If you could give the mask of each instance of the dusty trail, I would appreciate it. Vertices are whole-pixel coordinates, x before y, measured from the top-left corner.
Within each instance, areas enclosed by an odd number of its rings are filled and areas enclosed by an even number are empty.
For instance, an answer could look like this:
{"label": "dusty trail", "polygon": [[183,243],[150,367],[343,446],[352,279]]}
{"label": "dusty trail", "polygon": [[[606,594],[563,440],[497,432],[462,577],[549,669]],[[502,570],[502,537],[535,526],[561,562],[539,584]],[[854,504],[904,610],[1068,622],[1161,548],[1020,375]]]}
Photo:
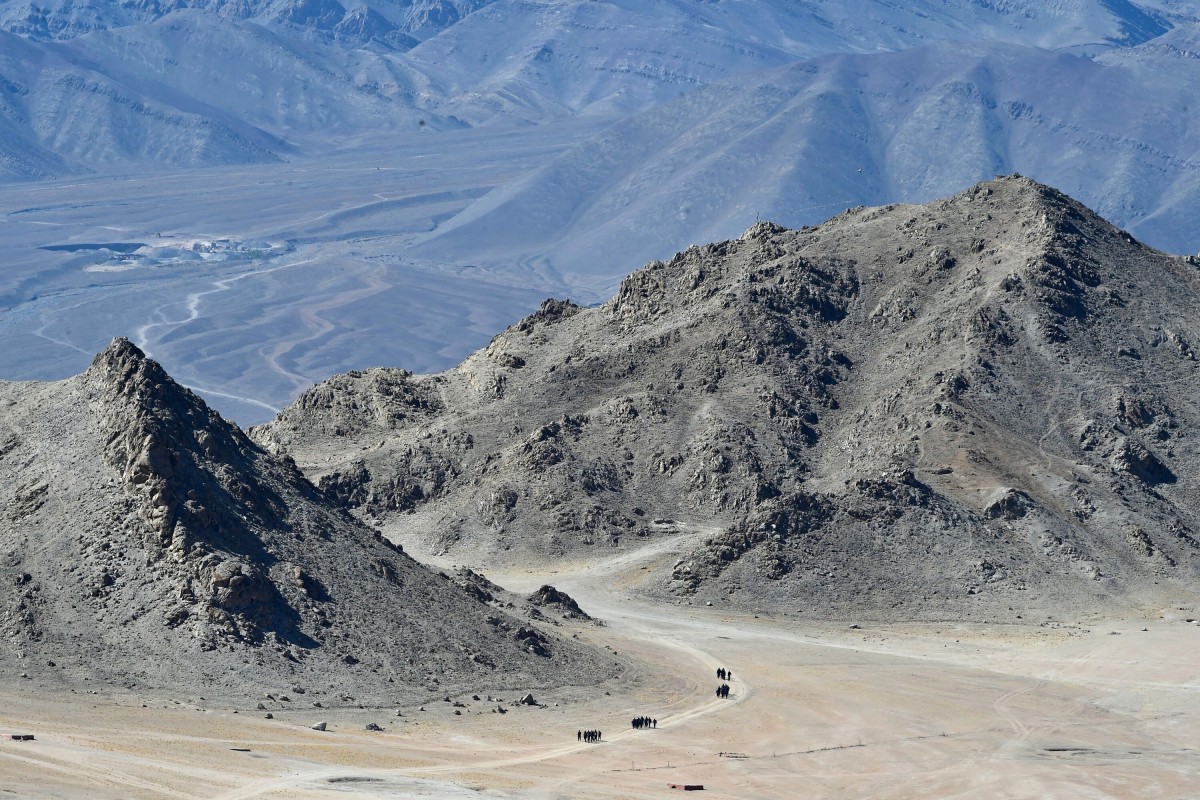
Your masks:
{"label": "dusty trail", "polygon": [[57,759],[47,754],[30,756],[0,751],[0,758],[19,763],[33,770],[69,776],[94,784],[114,787],[126,791],[138,789],[166,797],[190,798],[194,795],[176,790],[165,785],[160,781],[146,780],[127,770],[105,767],[92,762],[85,767],[73,765],[66,754]]}
{"label": "dusty trail", "polygon": [[[550,570],[487,570],[489,579],[522,594],[548,582],[567,592],[605,625],[576,627],[579,637],[629,656],[642,670],[630,691],[599,692],[552,707],[494,715],[448,716],[450,706],[406,715],[384,734],[362,734],[363,722],[378,718],[373,710],[334,712],[332,733],[309,731],[311,709],[269,722],[246,715],[197,714],[203,709],[119,710],[132,715],[80,726],[62,743],[48,739],[41,754],[0,747],[0,782],[21,787],[29,797],[110,798],[190,797],[207,800],[340,797],[457,800],[480,795],[525,800],[673,797],[668,782],[704,783],[707,797],[791,799],[802,782],[812,798],[873,797],[1096,797],[1103,798],[1186,797],[1200,768],[1200,754],[1192,743],[1200,730],[1200,698],[1190,665],[1200,638],[1200,627],[1175,619],[1107,621],[1099,631],[1046,632],[1034,626],[849,626],[748,617],[711,608],[649,602],[639,594],[640,582],[708,532],[693,530],[601,564],[556,565]],[[718,666],[733,670],[731,699],[713,698]],[[605,730],[601,744],[576,742],[576,721]],[[48,784],[44,795],[11,781],[36,769]],[[647,711],[658,719],[657,731],[634,731],[627,718]]]}
{"label": "dusty trail", "polygon": [[[208,296],[229,291],[235,283],[247,279],[261,276],[311,263],[314,259],[308,258],[246,271],[214,280],[209,283],[212,288],[189,293],[182,301],[173,299],[161,304],[149,313],[150,320],[136,329],[134,339],[136,344],[148,354],[152,353],[151,332],[160,328],[167,328],[172,331],[199,319],[201,315],[200,307],[203,299]],[[173,318],[167,311],[182,304],[187,315],[181,318]]]}
{"label": "dusty trail", "polygon": [[[385,770],[353,771],[322,769],[294,773],[218,795],[214,800],[248,800],[320,781],[353,776],[377,778],[400,777],[419,777],[492,771],[545,762],[595,750],[599,747],[616,745],[639,736],[641,732],[627,728],[614,733],[606,733],[601,743],[573,743],[534,749],[531,753],[473,761],[460,759],[455,763]],[[724,662],[714,655],[677,637],[693,632],[689,626],[679,628],[657,619],[651,614],[630,612],[620,597],[599,589],[598,584],[591,587],[588,597],[604,617],[610,634],[614,639],[631,643],[635,642],[656,651],[665,671],[684,671],[698,664],[713,675]],[[657,729],[668,730],[684,726],[700,718],[723,712],[748,699],[752,693],[750,686],[740,678],[728,678],[732,691],[729,699],[712,698],[695,704],[680,712],[667,714],[658,719]],[[611,574],[629,562],[659,554],[660,547],[650,553],[632,553],[600,572]]]}

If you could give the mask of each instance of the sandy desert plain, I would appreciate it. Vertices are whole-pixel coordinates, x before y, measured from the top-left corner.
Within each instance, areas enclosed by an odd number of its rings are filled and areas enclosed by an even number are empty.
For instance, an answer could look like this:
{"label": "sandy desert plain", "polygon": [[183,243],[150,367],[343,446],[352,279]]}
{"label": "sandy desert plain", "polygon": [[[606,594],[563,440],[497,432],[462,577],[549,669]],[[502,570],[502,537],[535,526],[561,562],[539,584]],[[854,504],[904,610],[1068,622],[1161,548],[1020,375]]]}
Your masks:
{"label": "sandy desert plain", "polygon": [[[1023,619],[993,624],[874,624],[868,620],[808,621],[803,614],[731,614],[718,607],[650,604],[639,599],[638,585],[650,567],[676,555],[681,538],[601,564],[585,563],[488,576],[511,590],[530,591],[549,580],[605,624],[563,622],[575,635],[631,658],[635,666],[617,683],[537,694],[540,707],[516,706],[513,691],[477,702],[468,695],[425,704],[363,709],[320,709],[298,701],[268,720],[251,697],[67,693],[31,682],[0,691],[0,797],[79,798],[279,798],[356,797],[453,798],[635,798],[680,796],[670,784],[702,784],[705,798],[1191,798],[1200,794],[1200,685],[1195,674],[1200,638],[1194,605],[1166,595],[1120,617]],[[733,671],[731,698],[714,698],[718,666]],[[643,715],[658,719],[658,729],[634,731],[629,719]],[[579,729],[603,730],[603,743],[577,743]],[[34,733],[36,741],[12,742],[7,733]],[[318,720],[330,723],[326,733],[310,729]],[[264,693],[287,691],[287,686],[263,686]]]}

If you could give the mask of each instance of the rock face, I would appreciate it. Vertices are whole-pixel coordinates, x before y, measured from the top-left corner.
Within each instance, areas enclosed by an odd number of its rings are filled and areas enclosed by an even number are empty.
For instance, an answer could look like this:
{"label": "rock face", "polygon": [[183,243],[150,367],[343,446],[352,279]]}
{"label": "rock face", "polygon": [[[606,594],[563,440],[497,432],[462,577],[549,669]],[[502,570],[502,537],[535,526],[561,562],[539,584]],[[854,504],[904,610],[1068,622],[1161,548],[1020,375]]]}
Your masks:
{"label": "rock face", "polygon": [[532,605],[547,609],[568,619],[574,619],[591,620],[590,615],[583,611],[575,600],[567,594],[550,585],[543,585],[535,592],[526,598]]}
{"label": "rock face", "polygon": [[591,310],[552,300],[452,371],[426,377],[383,368],[339,376],[318,385],[254,435],[275,451],[291,453],[330,497],[364,515],[420,528],[435,549],[460,550],[484,561],[628,548],[663,537],[696,534],[691,552],[658,578],[661,592],[832,613],[848,610],[914,617],[1103,602],[1197,577],[1200,549],[1200,500],[1196,453],[1200,281],[1196,260],[1166,256],[1143,246],[1061,193],[1015,175],[927,205],[853,209],[816,228],[795,231],[763,222],[735,240],[693,248],[631,274],[611,301]]}
{"label": "rock face", "polygon": [[215,683],[236,690],[285,680],[319,684],[329,678],[360,699],[459,685],[587,682],[612,672],[613,661],[539,632],[539,652],[532,655],[521,624],[417,564],[397,547],[325,500],[288,458],[270,456],[125,340],[116,340],[83,375],[58,383],[0,383],[0,556],[3,560],[3,633],[16,657],[0,659],[3,669],[55,662],[60,679],[94,678],[154,689]]}

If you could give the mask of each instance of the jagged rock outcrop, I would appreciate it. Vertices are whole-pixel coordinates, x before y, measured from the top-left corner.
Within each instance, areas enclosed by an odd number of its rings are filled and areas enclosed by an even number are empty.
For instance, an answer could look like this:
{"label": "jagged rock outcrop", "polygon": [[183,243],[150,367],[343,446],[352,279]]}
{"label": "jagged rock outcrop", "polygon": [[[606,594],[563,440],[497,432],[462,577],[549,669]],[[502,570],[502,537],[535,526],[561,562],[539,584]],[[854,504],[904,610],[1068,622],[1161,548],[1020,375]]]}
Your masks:
{"label": "jagged rock outcrop", "polygon": [[0,383],[0,556],[10,579],[0,585],[1,627],[7,646],[0,671],[22,671],[53,661],[57,666],[41,679],[71,684],[87,679],[143,688],[192,690],[212,682],[233,693],[291,681],[338,687],[338,694],[395,703],[395,696],[455,687],[591,682],[613,673],[616,663],[572,642],[538,632],[413,561],[403,551],[331,503],[286,457],[270,456],[125,340],[116,340],[83,375],[59,383]]}
{"label": "jagged rock outcrop", "polygon": [[[671,536],[693,536],[694,550],[658,575],[662,592],[835,613],[841,609],[918,616],[1101,602],[1195,579],[1200,561],[1200,486],[1192,441],[1200,421],[1193,343],[1200,338],[1200,283],[1197,260],[1155,253],[1056,190],[1014,175],[927,205],[852,209],[818,227],[795,231],[762,222],[736,240],[696,247],[633,273],[606,305],[586,310],[551,302],[451,371],[426,377],[382,369],[336,377],[310,390],[254,436],[270,448],[287,453],[347,507],[388,524],[417,524],[432,547],[469,554],[478,561],[597,554]],[[375,389],[400,382],[403,397],[427,398],[417,413],[383,413],[397,401]]]}
{"label": "jagged rock outcrop", "polygon": [[592,620],[591,616],[582,610],[578,604],[570,595],[548,584],[543,586],[526,598],[528,602],[537,607],[549,610],[565,618],[571,619]]}

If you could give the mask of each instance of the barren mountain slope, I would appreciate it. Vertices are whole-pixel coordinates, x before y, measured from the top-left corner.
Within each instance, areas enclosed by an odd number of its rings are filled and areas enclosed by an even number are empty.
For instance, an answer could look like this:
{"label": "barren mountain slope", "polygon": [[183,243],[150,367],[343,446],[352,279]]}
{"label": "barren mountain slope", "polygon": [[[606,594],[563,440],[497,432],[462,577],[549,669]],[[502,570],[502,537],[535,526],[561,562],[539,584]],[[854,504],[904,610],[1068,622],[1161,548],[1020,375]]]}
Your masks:
{"label": "barren mountain slope", "polygon": [[353,46],[371,45],[407,49],[423,38],[447,27],[492,0],[367,0],[345,5],[337,0],[168,0],[164,2],[137,0],[115,3],[104,0],[51,0],[34,3],[27,0],[0,0],[0,27],[31,39],[70,39],[96,31],[153,21],[183,9],[196,9],[220,18],[246,20],[279,27],[296,35]]}
{"label": "barren mountain slope", "polygon": [[450,548],[478,561],[621,548],[681,531],[719,529],[659,582],[668,591],[820,609],[867,608],[912,616],[1006,605],[1031,608],[1125,596],[1174,578],[1194,581],[1200,548],[1194,434],[1199,419],[1194,352],[1200,284],[1194,263],[1145,248],[1063,194],[1014,176],[926,205],[851,210],[816,228],[792,232],[764,222],[734,241],[694,248],[630,275],[611,302],[591,310],[552,300],[455,369],[430,377],[382,368],[335,377],[313,388],[255,437],[294,456],[325,491],[363,512],[421,532],[435,549]]}
{"label": "barren mountain slope", "polygon": [[269,456],[125,340],[116,340],[81,376],[58,383],[0,383],[0,553],[6,578],[0,586],[5,647],[0,667],[6,675],[28,672],[40,684],[75,686],[91,679],[145,689],[215,690],[253,697],[265,688],[304,683],[317,695],[327,692],[380,702],[457,687],[519,686],[594,682],[615,670],[614,661],[523,624],[463,592],[443,575],[433,574],[347,514],[329,507],[289,460]]}
{"label": "barren mountain slope", "polygon": [[1062,188],[1156,247],[1194,253],[1200,246],[1192,223],[1200,197],[1200,162],[1190,157],[1200,146],[1185,114],[1200,78],[1200,29],[1183,25],[1143,46],[1118,49],[1091,60],[1061,51],[993,42],[942,42],[892,53],[830,54],[706,85],[670,102],[654,106],[572,146],[538,168],[489,192],[419,241],[411,251],[423,257],[501,269],[610,295],[629,266],[665,257],[687,245],[734,237],[760,216],[794,227],[815,224],[848,206],[935,200],[998,173],[1021,172]]}

